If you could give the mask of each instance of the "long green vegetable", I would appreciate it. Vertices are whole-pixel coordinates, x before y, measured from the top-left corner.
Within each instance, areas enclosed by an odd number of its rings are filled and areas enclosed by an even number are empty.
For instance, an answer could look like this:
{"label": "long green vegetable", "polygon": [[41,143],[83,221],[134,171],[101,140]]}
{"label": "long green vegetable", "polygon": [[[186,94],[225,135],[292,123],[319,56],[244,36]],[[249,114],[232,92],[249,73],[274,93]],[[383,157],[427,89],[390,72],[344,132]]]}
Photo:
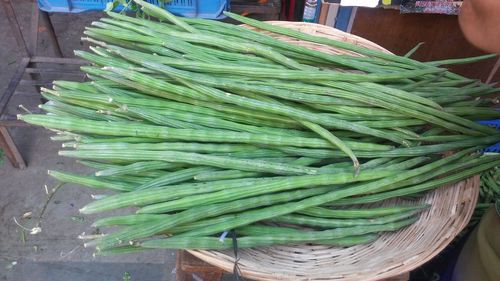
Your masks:
{"label": "long green vegetable", "polygon": [[[52,139],[63,142],[59,155],[79,159],[80,163],[97,171],[84,175],[49,170],[49,175],[60,181],[116,193],[94,196],[94,200],[79,210],[83,215],[122,209],[123,214],[102,216],[95,223],[105,234],[85,244],[97,248],[103,255],[135,252],[158,248],[181,249],[228,249],[234,246],[231,239],[224,239],[221,233],[232,230],[238,233],[238,248],[257,247],[291,243],[309,243],[343,247],[373,242],[383,232],[400,230],[414,222],[430,207],[416,196],[427,191],[462,180],[500,165],[499,156],[477,154],[485,147],[500,141],[500,132],[477,123],[476,119],[498,118],[500,112],[491,108],[497,100],[487,96],[498,92],[497,88],[453,73],[438,66],[479,61],[492,56],[421,62],[409,58],[419,45],[404,56],[393,55],[380,48],[369,48],[302,32],[228,13],[229,17],[260,30],[209,20],[180,18],[145,1],[126,0],[142,14],[160,21],[108,12],[108,17],[94,22],[84,32],[91,51],[75,51],[75,55],[91,63],[81,67],[91,82],[54,81],[53,89],[42,89],[42,94],[49,102],[39,107],[48,114],[23,114],[18,119],[58,132]],[[335,53],[316,50],[274,38],[276,34],[335,48]],[[483,178],[482,196],[491,199],[497,192],[496,173]],[[401,205],[381,200],[405,197]]]}

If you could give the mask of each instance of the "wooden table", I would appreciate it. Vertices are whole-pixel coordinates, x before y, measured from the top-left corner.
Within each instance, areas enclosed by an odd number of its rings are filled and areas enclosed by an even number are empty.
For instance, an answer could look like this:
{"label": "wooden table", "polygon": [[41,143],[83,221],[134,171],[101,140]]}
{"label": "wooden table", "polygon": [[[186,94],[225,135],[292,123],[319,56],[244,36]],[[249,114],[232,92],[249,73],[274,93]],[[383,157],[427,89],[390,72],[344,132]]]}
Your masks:
{"label": "wooden table", "polygon": [[[14,141],[10,134],[9,129],[13,127],[29,127],[30,125],[24,122],[17,120],[15,114],[8,115],[6,112],[12,98],[16,94],[27,94],[16,91],[19,85],[29,86],[33,86],[33,91],[39,93],[39,87],[50,87],[52,82],[43,80],[43,73],[60,74],[61,78],[72,80],[72,78],[68,79],[68,75],[73,77],[78,76],[80,81],[86,76],[76,69],[70,71],[67,66],[69,65],[75,68],[83,64],[88,64],[84,60],[68,58],[63,58],[62,52],[50,18],[47,12],[39,10],[37,1],[32,2],[31,22],[29,30],[23,35],[14,9],[11,0],[0,0],[0,2],[8,20],[12,34],[14,37],[23,56],[5,91],[0,97],[0,146],[14,167],[22,169],[26,168],[26,163]],[[37,49],[38,35],[40,31],[47,32],[49,41],[53,48],[55,57],[43,57],[37,56]],[[41,23],[45,27],[42,29],[38,28]]]}

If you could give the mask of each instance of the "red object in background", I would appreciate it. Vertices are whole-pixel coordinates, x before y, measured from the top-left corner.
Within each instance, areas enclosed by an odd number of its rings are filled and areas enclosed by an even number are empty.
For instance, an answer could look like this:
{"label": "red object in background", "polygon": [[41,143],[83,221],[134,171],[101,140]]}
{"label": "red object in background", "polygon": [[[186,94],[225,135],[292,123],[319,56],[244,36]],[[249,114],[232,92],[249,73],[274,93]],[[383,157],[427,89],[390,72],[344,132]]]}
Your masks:
{"label": "red object in background", "polygon": [[295,20],[295,4],[296,6],[295,0],[290,0],[289,17],[291,18],[288,20]]}
{"label": "red object in background", "polygon": [[294,21],[295,19],[295,9],[296,1],[294,0],[282,0],[282,8],[281,13],[283,21],[284,20],[290,21]]}

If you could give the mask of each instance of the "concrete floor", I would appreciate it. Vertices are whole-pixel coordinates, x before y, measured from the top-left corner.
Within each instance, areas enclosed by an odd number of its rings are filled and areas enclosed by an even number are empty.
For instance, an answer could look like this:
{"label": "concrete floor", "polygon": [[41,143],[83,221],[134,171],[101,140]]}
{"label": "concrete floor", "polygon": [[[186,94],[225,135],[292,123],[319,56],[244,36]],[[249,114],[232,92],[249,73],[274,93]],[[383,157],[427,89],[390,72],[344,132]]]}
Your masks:
{"label": "concrete floor", "polygon": [[[70,280],[74,281],[93,280],[123,280],[126,273],[130,274],[130,280],[175,280],[175,252],[163,251],[107,257],[92,257],[92,249],[83,248],[82,241],[77,239],[78,235],[84,232],[89,234],[96,230],[89,227],[94,217],[81,218],[77,210],[90,201],[91,190],[69,184],[58,190],[48,205],[41,220],[41,232],[35,235],[25,232],[24,239],[22,228],[15,223],[14,218],[24,227],[33,228],[39,221],[39,215],[48,197],[44,188],[45,184],[50,188],[57,183],[46,174],[48,169],[76,172],[82,172],[86,169],[72,160],[57,156],[60,144],[49,141],[51,133],[43,128],[21,128],[10,130],[28,164],[28,169],[20,171],[14,168],[6,159],[0,167],[0,280],[17,281],[49,281]],[[79,39],[85,26],[102,15],[98,13],[76,15],[70,14],[53,14],[52,18],[64,55],[72,56],[72,50],[85,48]],[[3,11],[0,11],[0,93],[4,91],[20,60],[21,56]],[[28,29],[32,2],[28,0],[13,1],[24,33]],[[34,111],[40,100],[36,93],[17,97],[12,101],[9,111],[13,114],[20,113],[16,105],[21,104]],[[46,34],[41,30],[38,54],[43,55],[51,55],[52,51],[46,40]],[[32,219],[23,219],[23,213],[32,212]],[[20,89],[23,92],[31,89]]]}

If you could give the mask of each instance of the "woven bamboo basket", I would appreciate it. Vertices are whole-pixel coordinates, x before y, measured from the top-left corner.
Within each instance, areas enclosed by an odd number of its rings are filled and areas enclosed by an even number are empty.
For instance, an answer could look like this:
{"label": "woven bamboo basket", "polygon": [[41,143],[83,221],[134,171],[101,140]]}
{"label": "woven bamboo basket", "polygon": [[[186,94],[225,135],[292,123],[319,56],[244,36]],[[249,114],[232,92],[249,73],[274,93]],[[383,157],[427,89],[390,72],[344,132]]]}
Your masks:
{"label": "woven bamboo basket", "polygon": [[[431,204],[430,208],[423,212],[419,220],[410,226],[396,232],[382,234],[380,238],[369,244],[343,248],[324,245],[291,245],[238,250],[239,259],[238,263],[242,277],[257,280],[377,280],[399,275],[414,269],[428,261],[444,249],[467,224],[474,210],[479,190],[479,177],[475,176],[463,181],[428,192],[417,202]],[[369,48],[383,51],[389,53],[387,50],[365,39],[326,26],[308,23],[273,21],[269,23],[298,30],[302,32],[348,42]],[[189,250],[194,256],[232,273],[235,261],[233,251]],[[297,40],[289,37],[267,33],[281,40],[333,54],[347,54],[359,56],[359,54],[319,44]],[[401,199],[383,201],[379,206],[405,202]]]}

